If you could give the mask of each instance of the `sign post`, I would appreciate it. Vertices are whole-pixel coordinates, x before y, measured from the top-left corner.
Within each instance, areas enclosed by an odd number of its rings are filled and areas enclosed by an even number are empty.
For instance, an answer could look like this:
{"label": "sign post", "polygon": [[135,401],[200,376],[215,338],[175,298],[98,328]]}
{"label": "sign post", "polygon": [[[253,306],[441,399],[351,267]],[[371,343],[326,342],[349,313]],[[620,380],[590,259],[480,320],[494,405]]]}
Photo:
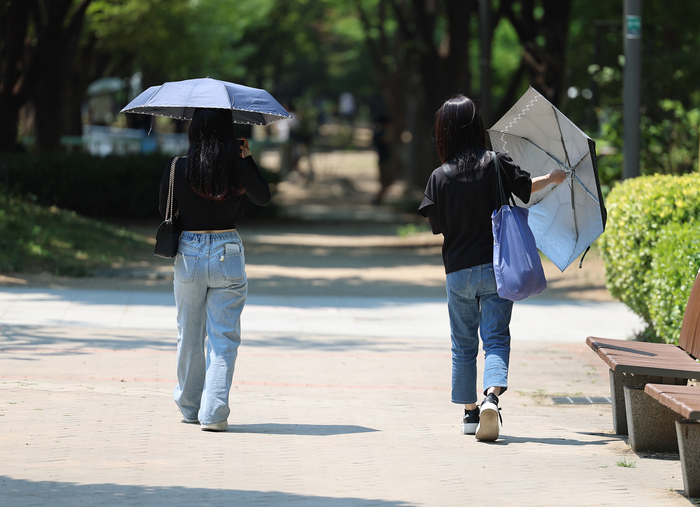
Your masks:
{"label": "sign post", "polygon": [[623,139],[624,143],[623,154],[623,180],[639,176],[640,170],[640,91],[641,69],[641,50],[642,0],[625,0],[623,25],[624,31],[624,55],[625,59],[623,79],[623,114],[624,132]]}

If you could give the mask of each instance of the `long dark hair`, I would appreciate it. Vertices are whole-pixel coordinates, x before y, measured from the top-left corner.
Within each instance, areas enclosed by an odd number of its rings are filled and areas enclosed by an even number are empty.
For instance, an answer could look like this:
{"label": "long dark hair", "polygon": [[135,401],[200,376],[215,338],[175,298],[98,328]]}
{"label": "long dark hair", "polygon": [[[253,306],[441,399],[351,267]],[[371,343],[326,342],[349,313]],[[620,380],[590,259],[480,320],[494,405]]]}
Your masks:
{"label": "long dark hair", "polygon": [[196,193],[208,199],[216,201],[223,201],[234,195],[240,195],[245,190],[241,187],[237,174],[237,170],[241,161],[239,144],[236,138],[231,110],[199,108],[195,110],[189,130],[189,148],[187,154],[187,167],[185,173],[185,182]]}
{"label": "long dark hair", "polygon": [[469,98],[461,94],[448,99],[436,113],[435,126],[435,132],[438,155],[442,163],[456,157],[459,169],[480,167],[490,159],[483,157],[486,149],[486,133],[479,110],[473,101]]}

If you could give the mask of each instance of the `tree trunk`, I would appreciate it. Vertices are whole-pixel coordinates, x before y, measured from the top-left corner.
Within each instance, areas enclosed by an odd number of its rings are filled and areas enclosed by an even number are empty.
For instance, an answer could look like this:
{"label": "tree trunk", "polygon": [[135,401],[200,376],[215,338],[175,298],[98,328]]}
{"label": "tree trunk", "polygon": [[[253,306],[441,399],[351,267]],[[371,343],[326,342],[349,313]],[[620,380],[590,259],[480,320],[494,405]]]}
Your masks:
{"label": "tree trunk", "polygon": [[[2,48],[5,60],[0,68],[2,79],[0,90],[0,149],[12,149],[16,142],[19,109],[29,98],[33,98],[36,108],[36,147],[43,151],[54,151],[58,148],[62,132],[75,121],[75,112],[68,114],[61,112],[69,104],[75,104],[75,100],[69,100],[66,91],[71,73],[65,70],[73,68],[86,10],[92,0],[56,0],[40,2],[35,0],[4,3],[0,11],[5,17],[2,21]],[[29,32],[33,38],[28,39]]]}
{"label": "tree trunk", "polygon": [[28,97],[28,83],[22,77],[22,63],[25,53],[25,42],[29,19],[30,0],[17,2],[3,2],[0,8],[0,17],[2,40],[0,44],[0,53],[3,57],[0,61],[0,72],[2,72],[0,83],[0,152],[19,150],[17,142],[19,110]]}
{"label": "tree trunk", "polygon": [[13,100],[13,97],[6,97],[0,96],[0,153],[5,152],[10,152],[19,151],[22,147],[17,143],[18,131],[18,123],[19,111],[21,106],[17,100]]}
{"label": "tree trunk", "polygon": [[[565,64],[565,53],[568,30],[568,20],[571,7],[571,0],[543,0],[543,14],[540,20],[535,17],[536,6],[533,0],[516,2],[515,0],[502,0],[499,10],[499,15],[507,18],[516,30],[523,50],[521,65],[528,73],[530,77],[530,84],[557,106],[562,96]],[[544,41],[544,46],[537,41],[541,37]],[[516,73],[515,79],[521,77]]]}

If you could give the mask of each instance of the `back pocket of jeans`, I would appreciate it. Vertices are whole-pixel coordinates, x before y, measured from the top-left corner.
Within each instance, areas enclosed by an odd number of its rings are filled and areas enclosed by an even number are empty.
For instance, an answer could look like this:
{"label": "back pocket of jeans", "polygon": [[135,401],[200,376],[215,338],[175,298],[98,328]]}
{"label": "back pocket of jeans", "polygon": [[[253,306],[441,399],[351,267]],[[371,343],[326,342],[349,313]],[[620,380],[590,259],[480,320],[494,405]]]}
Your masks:
{"label": "back pocket of jeans", "polygon": [[240,282],[245,279],[245,265],[243,252],[236,252],[232,253],[230,252],[225,254],[220,261],[219,264],[222,276],[225,282],[230,284]]}
{"label": "back pocket of jeans", "polygon": [[[455,272],[449,273],[447,276],[447,289],[451,292],[462,295],[468,295],[470,288],[470,284],[473,271],[472,269],[465,269]],[[472,295],[467,297],[473,297]]]}
{"label": "back pocket of jeans", "polygon": [[190,283],[193,281],[199,257],[193,256],[189,256],[178,253],[175,259],[174,270],[174,278],[180,283]]}

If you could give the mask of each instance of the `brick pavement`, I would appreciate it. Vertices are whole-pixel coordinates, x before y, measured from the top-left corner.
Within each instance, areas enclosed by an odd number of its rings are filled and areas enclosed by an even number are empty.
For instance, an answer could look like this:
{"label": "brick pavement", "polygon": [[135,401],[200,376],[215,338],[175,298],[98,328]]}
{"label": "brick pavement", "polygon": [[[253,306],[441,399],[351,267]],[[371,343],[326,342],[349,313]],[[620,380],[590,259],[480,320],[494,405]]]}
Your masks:
{"label": "brick pavement", "polygon": [[[421,299],[252,297],[244,315],[244,339],[234,379],[228,433],[212,435],[182,422],[170,395],[174,384],[174,311],[171,294],[156,292],[0,289],[0,504],[7,507],[39,505],[217,505],[365,507],[446,506],[485,503],[504,505],[565,505],[672,506],[691,505],[683,496],[680,463],[672,456],[640,456],[631,452],[624,439],[612,435],[609,405],[559,406],[551,404],[551,395],[608,395],[607,372],[584,344],[586,321],[591,327],[609,325],[614,335],[637,325],[620,304],[606,303],[545,302],[517,306],[509,393],[502,396],[504,424],[497,443],[481,443],[459,433],[460,409],[449,402],[450,362],[445,310],[439,300]],[[566,319],[566,312],[580,312],[574,325]]]}

